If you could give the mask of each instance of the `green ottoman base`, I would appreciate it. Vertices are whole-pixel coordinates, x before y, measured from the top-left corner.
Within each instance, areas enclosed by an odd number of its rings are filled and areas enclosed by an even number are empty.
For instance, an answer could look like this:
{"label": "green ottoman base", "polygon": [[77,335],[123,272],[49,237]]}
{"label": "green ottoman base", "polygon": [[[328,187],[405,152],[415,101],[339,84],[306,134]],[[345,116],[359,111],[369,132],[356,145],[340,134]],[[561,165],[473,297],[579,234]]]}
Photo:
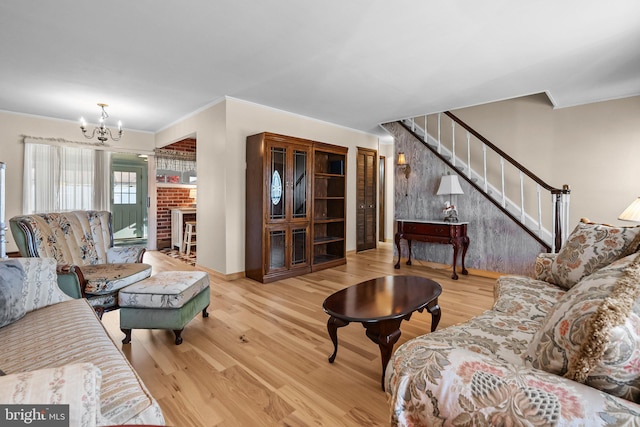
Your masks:
{"label": "green ottoman base", "polygon": [[[162,290],[154,281],[154,276],[136,285],[137,289],[130,290],[126,288],[120,293],[125,296],[120,298],[120,302],[126,304],[120,308],[120,327],[125,336],[122,342],[126,344],[131,342],[131,329],[161,329],[172,330],[175,335],[175,344],[180,345],[183,340],[181,335],[184,328],[200,311],[203,317],[208,317],[207,309],[210,303],[210,291],[207,273],[203,273],[202,279],[192,283],[182,283],[186,286],[198,286],[199,293],[190,298],[179,307],[166,304],[167,295],[162,294]],[[143,298],[136,298],[144,293],[145,297],[150,295],[157,299],[162,299],[164,306],[156,307],[144,307],[145,303]],[[180,272],[172,272],[173,278],[177,273],[178,283],[180,280]],[[149,281],[148,286],[144,289],[145,281]],[[152,305],[147,302],[146,305]]]}

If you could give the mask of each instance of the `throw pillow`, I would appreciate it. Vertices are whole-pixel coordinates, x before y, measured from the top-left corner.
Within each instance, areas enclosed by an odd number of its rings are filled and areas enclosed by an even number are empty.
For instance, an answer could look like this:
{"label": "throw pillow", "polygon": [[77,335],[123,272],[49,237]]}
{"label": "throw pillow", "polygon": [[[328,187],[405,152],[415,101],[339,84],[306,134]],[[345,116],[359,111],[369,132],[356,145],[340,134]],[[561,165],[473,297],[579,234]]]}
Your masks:
{"label": "throw pillow", "polygon": [[640,242],[640,226],[630,227],[618,227],[590,222],[583,218],[570,235],[562,248],[552,262],[551,269],[551,282],[566,289],[571,288],[583,278],[593,273],[599,269],[617,260],[635,252]]}
{"label": "throw pillow", "polygon": [[16,260],[0,261],[0,328],[14,322],[24,316],[26,312],[22,296],[24,277],[24,271],[20,263]]}
{"label": "throw pillow", "polygon": [[524,357],[526,363],[534,367],[584,383],[613,395],[633,401],[640,401],[640,308],[640,254],[633,254],[599,270],[581,281],[568,291],[551,310],[534,336]]}
{"label": "throw pillow", "polygon": [[15,260],[21,264],[25,277],[22,292],[22,299],[27,313],[54,304],[72,299],[59,288],[57,283],[56,260],[52,258],[16,258]]}

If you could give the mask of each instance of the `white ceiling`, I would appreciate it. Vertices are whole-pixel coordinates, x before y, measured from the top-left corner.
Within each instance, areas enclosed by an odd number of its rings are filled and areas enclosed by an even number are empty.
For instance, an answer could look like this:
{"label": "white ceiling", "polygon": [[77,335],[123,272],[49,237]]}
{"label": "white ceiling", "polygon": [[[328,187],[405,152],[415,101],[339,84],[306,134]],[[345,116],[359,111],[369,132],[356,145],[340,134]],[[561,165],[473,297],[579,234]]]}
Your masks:
{"label": "white ceiling", "polygon": [[617,98],[640,95],[640,0],[394,0],[172,0],[2,0],[0,7],[0,110],[74,120],[82,116],[95,123],[99,102],[108,103],[111,118],[123,120],[125,129],[155,132],[216,101],[228,96],[378,134],[378,124],[414,115],[464,107],[546,91],[557,108]]}

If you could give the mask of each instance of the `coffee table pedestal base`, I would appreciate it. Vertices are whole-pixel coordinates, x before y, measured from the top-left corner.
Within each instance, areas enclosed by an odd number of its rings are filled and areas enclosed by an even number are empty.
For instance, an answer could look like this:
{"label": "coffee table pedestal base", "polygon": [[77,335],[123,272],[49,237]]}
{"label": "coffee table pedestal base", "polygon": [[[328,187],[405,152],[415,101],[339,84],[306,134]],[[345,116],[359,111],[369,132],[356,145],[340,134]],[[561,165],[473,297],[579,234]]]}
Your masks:
{"label": "coffee table pedestal base", "polygon": [[[382,369],[381,385],[383,392],[385,389],[384,382],[387,365],[393,352],[393,347],[401,336],[400,325],[403,320],[410,320],[412,312],[404,317],[393,319],[384,319],[376,321],[366,322],[361,322],[366,331],[366,336],[373,342],[379,346],[381,355]],[[341,327],[347,326],[350,322],[338,318],[330,315],[327,325],[328,333],[334,345],[334,350],[327,360],[331,363],[334,362],[337,355],[338,344],[337,329]],[[435,331],[440,320],[441,314],[440,308],[436,300],[428,304],[426,308],[432,316],[431,328],[431,332]],[[420,313],[424,309],[418,309]]]}

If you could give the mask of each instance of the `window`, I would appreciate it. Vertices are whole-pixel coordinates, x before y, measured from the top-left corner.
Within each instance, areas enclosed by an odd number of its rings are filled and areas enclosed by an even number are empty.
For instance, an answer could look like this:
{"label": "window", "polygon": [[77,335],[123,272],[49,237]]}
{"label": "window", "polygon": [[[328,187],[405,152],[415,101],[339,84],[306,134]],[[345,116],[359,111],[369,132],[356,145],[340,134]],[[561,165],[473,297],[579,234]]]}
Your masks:
{"label": "window", "polygon": [[136,204],[137,180],[137,174],[134,172],[115,171],[113,179],[113,190],[114,204],[119,205]]}
{"label": "window", "polygon": [[24,166],[25,176],[23,194],[23,214],[93,209],[98,210],[109,209],[109,172],[110,153],[93,149],[54,145],[31,143],[25,142],[25,149]]}

